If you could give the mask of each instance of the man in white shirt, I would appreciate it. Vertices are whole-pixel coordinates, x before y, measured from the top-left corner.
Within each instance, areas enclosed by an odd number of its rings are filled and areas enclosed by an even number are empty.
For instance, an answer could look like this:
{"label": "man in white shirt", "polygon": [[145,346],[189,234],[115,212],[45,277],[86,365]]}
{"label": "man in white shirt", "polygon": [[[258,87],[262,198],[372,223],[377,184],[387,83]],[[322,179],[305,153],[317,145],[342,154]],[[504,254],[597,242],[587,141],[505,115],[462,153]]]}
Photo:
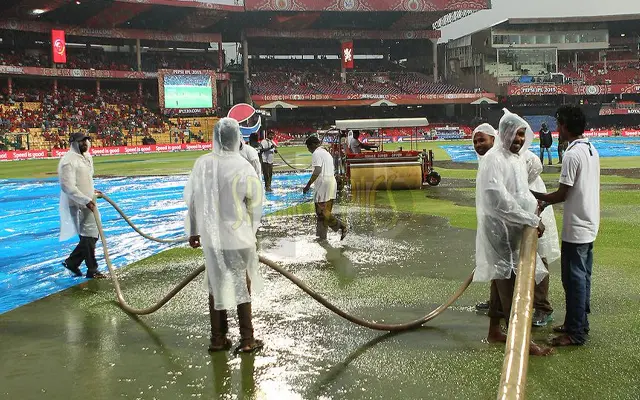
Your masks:
{"label": "man in white shirt", "polygon": [[272,192],[271,185],[273,173],[274,155],[277,151],[277,146],[273,140],[274,136],[274,132],[270,130],[267,134],[264,140],[261,141],[260,146],[260,150],[262,157],[262,170],[264,179],[265,189],[266,192]]}
{"label": "man in white shirt", "polygon": [[375,146],[367,145],[363,143],[359,140],[360,134],[360,132],[356,130],[357,131],[353,131],[353,135],[351,139],[350,137],[349,143],[349,147],[351,152],[356,154],[360,154],[362,150],[362,149],[369,150],[373,150],[378,148],[378,146]]}
{"label": "man in white shirt", "polygon": [[563,159],[559,187],[556,192],[548,194],[533,192],[534,196],[542,202],[541,207],[556,203],[565,202],[562,234],[561,263],[562,282],[565,290],[566,312],[564,324],[553,329],[560,334],[551,342],[555,346],[584,345],[589,329],[588,315],[590,311],[591,280],[593,260],[593,245],[598,233],[600,221],[600,165],[598,152],[588,139],[583,136],[586,120],[584,113],[578,106],[562,106],[556,113],[561,141],[566,140],[569,144]]}
{"label": "man in white shirt", "polygon": [[312,136],[305,141],[307,148],[312,154],[312,161],[313,173],[303,191],[306,194],[314,183],[315,188],[314,200],[317,219],[316,234],[320,239],[327,239],[327,228],[329,227],[336,233],[339,229],[341,233],[341,241],[347,235],[347,226],[332,214],[333,203],[337,195],[337,182],[335,178],[334,161],[330,153],[321,147],[321,142],[319,138]]}
{"label": "man in white shirt", "polygon": [[86,278],[105,278],[104,274],[100,273],[95,255],[95,247],[99,236],[96,221],[92,211],[96,208],[93,198],[95,192],[93,178],[94,171],[92,158],[88,151],[89,147],[89,137],[81,132],[72,134],[70,141],[70,149],[62,158],[59,163],[58,172],[61,189],[60,200],[60,220],[61,224],[60,237],[61,241],[67,240],[77,234],[80,239],[78,244],[69,257],[62,262],[63,266],[76,276],[81,277],[82,273],[79,267],[83,261],[87,267]]}

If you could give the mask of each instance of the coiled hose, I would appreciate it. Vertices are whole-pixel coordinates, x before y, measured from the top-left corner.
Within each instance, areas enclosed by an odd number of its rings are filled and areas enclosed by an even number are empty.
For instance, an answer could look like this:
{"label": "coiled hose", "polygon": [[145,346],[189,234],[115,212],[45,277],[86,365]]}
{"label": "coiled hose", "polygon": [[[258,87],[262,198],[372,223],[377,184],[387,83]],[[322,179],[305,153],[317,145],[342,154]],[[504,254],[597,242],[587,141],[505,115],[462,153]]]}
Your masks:
{"label": "coiled hose", "polygon": [[[325,307],[348,321],[360,326],[379,331],[396,332],[414,329],[439,316],[461,296],[472,281],[473,272],[447,301],[422,318],[402,324],[383,324],[365,320],[350,314],[338,308],[306,285],[298,278],[274,262],[260,256],[259,261],[285,277]],[[115,271],[111,262],[98,208],[96,206],[93,212],[95,217],[103,247],[104,255],[115,289],[118,303],[125,312],[137,315],[146,315],[157,311],[201,273],[206,269],[203,265],[194,270],[157,303],[147,308],[134,308],[127,303],[122,293]],[[150,240],[162,243],[179,243],[188,241],[187,237],[172,239],[161,239],[150,236],[141,231],[118,206],[118,205],[105,194],[101,194],[97,196],[108,202],[138,234]]]}

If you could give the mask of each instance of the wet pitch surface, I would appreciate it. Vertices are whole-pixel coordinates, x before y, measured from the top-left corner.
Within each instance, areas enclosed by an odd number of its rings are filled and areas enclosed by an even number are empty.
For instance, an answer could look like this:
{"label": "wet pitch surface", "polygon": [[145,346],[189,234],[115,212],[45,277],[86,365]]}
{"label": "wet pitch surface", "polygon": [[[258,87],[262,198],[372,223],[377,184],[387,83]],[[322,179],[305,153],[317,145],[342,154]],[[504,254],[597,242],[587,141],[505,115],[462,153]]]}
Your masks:
{"label": "wet pitch surface", "polygon": [[[111,282],[94,280],[0,315],[0,397],[63,399],[186,399],[199,398],[232,399],[494,399],[503,357],[502,346],[482,343],[489,323],[486,317],[475,313],[472,305],[488,296],[488,285],[475,283],[452,308],[420,330],[392,335],[357,327],[332,314],[276,273],[265,269],[266,287],[253,301],[255,334],[266,342],[266,348],[256,355],[208,354],[208,309],[201,279],[191,284],[165,307],[152,315],[136,318],[123,313],[117,306]],[[260,233],[261,254],[280,263],[340,307],[362,317],[379,322],[404,322],[424,316],[451,295],[472,269],[475,231],[453,228],[444,219],[377,209],[337,207],[337,214],[347,219],[353,230],[342,243],[334,232],[324,244],[314,239],[314,217],[307,215],[268,217]],[[622,294],[638,284],[638,279],[623,272],[594,268],[594,304],[598,304],[591,321],[598,329],[588,347],[568,349],[553,358],[530,360],[528,398],[584,398],[635,399],[639,361],[636,353],[624,353],[611,347],[607,338],[616,335],[621,311],[638,302]],[[118,272],[127,299],[135,306],[148,306],[202,262],[201,252],[181,247],[152,262],[144,261]],[[552,301],[556,308],[556,321],[562,321],[562,295],[557,264],[552,266]],[[230,312],[230,339],[238,341],[237,320]],[[584,381],[585,375],[607,375],[607,382]],[[550,328],[533,331],[535,339],[544,339],[551,333]],[[611,290],[626,281],[624,290]],[[424,194],[438,197],[438,192]]]}

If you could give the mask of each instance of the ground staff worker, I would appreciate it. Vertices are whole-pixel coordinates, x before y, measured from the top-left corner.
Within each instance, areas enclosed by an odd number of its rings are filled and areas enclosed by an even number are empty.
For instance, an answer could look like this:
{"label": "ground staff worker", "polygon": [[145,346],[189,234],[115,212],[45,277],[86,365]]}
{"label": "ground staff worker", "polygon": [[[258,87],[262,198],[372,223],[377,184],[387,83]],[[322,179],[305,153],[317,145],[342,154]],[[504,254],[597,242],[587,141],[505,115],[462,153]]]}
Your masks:
{"label": "ground staff worker", "polygon": [[260,150],[262,158],[262,171],[264,179],[265,189],[266,192],[271,192],[272,190],[271,185],[273,173],[274,155],[277,151],[277,144],[273,141],[274,135],[274,131],[269,131],[265,139],[261,141],[260,146]]}
{"label": "ground staff worker", "polygon": [[546,123],[542,123],[542,128],[539,133],[540,143],[540,160],[543,165],[544,163],[544,156],[546,151],[548,158],[548,164],[552,166],[552,159],[550,149],[553,143],[553,139],[551,131],[547,127]]}
{"label": "ground staff worker", "polygon": [[534,196],[542,202],[542,209],[550,204],[565,202],[563,222],[561,254],[561,271],[566,303],[566,314],[564,324],[553,329],[560,334],[551,341],[554,346],[581,345],[585,343],[590,329],[588,319],[590,307],[591,280],[593,261],[593,245],[598,233],[600,221],[600,165],[598,152],[588,139],[583,136],[586,122],[585,115],[578,106],[562,106],[556,113],[560,136],[568,145],[563,161],[559,183],[559,188],[556,192],[548,194],[533,192]]}
{"label": "ground staff worker", "polygon": [[313,183],[315,187],[314,200],[317,220],[316,231],[316,236],[321,239],[327,239],[327,228],[331,228],[336,233],[339,229],[341,233],[341,241],[347,235],[347,226],[332,214],[333,203],[337,196],[337,180],[336,182],[333,160],[331,154],[321,147],[321,142],[319,138],[312,136],[305,141],[308,151],[312,153],[312,161],[313,173],[307,184],[302,191],[306,194],[310,189]]}
{"label": "ground staff worker", "polygon": [[58,172],[61,189],[60,200],[60,241],[66,240],[76,235],[80,238],[79,243],[67,259],[62,262],[63,266],[79,278],[83,275],[79,267],[84,260],[87,269],[86,278],[105,278],[104,274],[100,273],[95,255],[95,247],[99,236],[96,221],[92,211],[96,208],[92,198],[96,192],[94,188],[93,175],[94,171],[92,158],[88,151],[90,145],[88,136],[82,133],[73,133],[70,139],[70,149],[61,159],[58,166]]}

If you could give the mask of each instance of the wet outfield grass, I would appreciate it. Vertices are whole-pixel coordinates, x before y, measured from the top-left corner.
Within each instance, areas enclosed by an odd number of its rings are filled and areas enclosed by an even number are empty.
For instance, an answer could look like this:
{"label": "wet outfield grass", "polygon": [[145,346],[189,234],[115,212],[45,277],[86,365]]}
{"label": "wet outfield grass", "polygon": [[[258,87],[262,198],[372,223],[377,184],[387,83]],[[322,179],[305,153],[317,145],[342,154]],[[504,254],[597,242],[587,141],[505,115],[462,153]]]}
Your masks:
{"label": "wet outfield grass", "polygon": [[[496,396],[503,356],[502,346],[483,343],[489,320],[475,313],[473,304],[488,297],[488,284],[473,284],[452,308],[420,330],[390,336],[355,326],[332,314],[276,273],[265,269],[266,289],[253,301],[256,335],[266,341],[266,349],[254,356],[206,353],[209,326],[205,295],[200,278],[157,313],[139,318],[129,317],[115,305],[112,283],[91,281],[0,316],[0,397],[67,399],[174,399],[209,398],[232,399],[492,399]],[[315,242],[311,204],[304,204],[268,217],[260,231],[260,253],[280,263],[340,307],[362,317],[381,322],[402,322],[422,317],[451,295],[473,268],[475,213],[473,206],[473,170],[468,167],[449,177],[450,167],[443,173],[443,186],[420,191],[380,192],[350,203],[346,197],[335,210],[351,224],[352,231],[342,243],[331,233],[328,243]],[[562,348],[552,357],[530,359],[527,399],[640,399],[640,313],[637,234],[640,197],[633,182],[603,173],[602,226],[595,250],[590,341],[586,347]],[[160,297],[189,272],[202,263],[202,252],[180,247],[139,262],[118,272],[123,289],[130,303],[144,307]],[[565,310],[558,263],[551,265],[551,296],[556,322],[561,322]],[[544,341],[552,334],[550,327],[532,330],[535,340]],[[238,340],[236,319],[230,318],[231,339]],[[550,187],[555,187],[555,173],[544,177]],[[560,207],[555,214],[561,224]]]}

